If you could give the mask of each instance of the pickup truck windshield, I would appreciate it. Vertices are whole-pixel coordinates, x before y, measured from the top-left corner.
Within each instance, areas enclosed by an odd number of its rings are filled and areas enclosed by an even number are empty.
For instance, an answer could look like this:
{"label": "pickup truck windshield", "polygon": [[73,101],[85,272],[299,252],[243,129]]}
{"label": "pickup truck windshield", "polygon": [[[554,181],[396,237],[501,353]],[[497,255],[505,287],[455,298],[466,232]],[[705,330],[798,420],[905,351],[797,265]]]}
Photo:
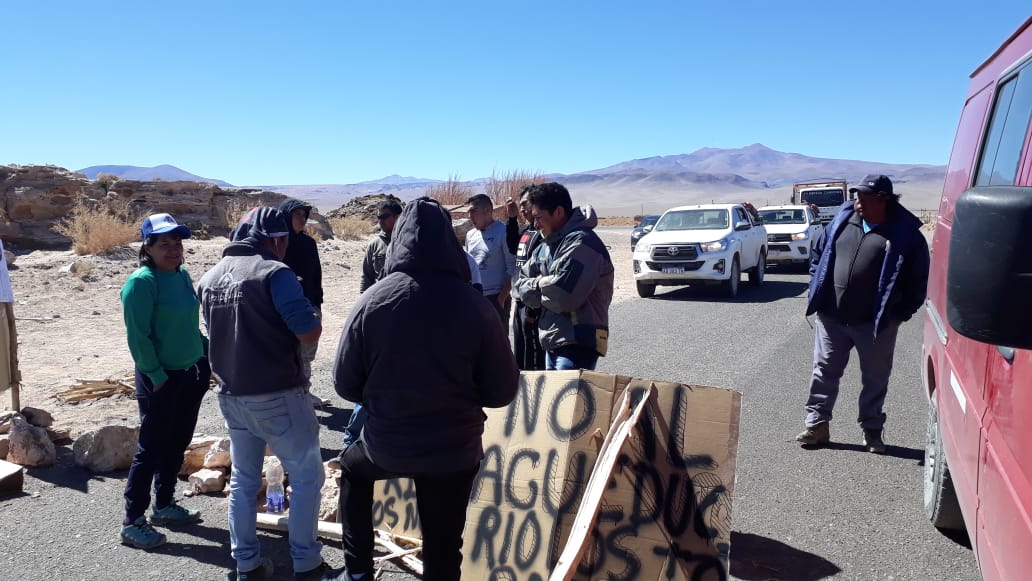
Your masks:
{"label": "pickup truck windshield", "polygon": [[801,203],[814,204],[820,207],[824,207],[841,205],[845,201],[844,192],[840,189],[822,189],[818,190],[806,190],[801,193]]}
{"label": "pickup truck windshield", "polygon": [[713,209],[709,210],[682,210],[668,212],[661,217],[654,230],[659,231],[725,229],[729,228],[729,217],[727,209]]}
{"label": "pickup truck windshield", "polygon": [[800,209],[793,209],[789,210],[761,210],[759,212],[764,224],[806,224],[806,219],[804,211]]}

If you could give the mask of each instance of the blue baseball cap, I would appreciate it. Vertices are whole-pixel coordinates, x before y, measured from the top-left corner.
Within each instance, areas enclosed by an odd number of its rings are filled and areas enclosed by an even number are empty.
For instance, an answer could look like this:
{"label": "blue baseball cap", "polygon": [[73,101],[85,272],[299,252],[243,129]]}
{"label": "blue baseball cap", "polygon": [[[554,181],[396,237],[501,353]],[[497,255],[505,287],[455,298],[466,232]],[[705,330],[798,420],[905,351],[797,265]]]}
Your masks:
{"label": "blue baseball cap", "polygon": [[177,233],[182,239],[191,238],[191,231],[186,225],[180,225],[169,213],[161,213],[148,216],[144,221],[141,227],[141,232],[144,239],[150,236],[171,233]]}

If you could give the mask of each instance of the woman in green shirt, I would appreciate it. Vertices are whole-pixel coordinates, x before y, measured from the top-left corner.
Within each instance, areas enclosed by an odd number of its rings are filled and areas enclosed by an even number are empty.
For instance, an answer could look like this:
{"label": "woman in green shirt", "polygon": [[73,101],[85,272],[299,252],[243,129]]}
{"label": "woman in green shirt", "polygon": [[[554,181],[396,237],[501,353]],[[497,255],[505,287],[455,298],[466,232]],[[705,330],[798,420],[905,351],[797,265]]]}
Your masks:
{"label": "woman in green shirt", "polygon": [[[199,521],[200,512],[179,505],[174,499],[175,487],[186,449],[192,438],[202,399],[208,388],[211,372],[207,356],[207,342],[199,327],[199,303],[189,274],[183,267],[183,239],[190,237],[190,230],[167,213],[148,216],[141,228],[143,242],[139,256],[140,268],[131,274],[120,292],[129,348],[135,363],[135,385],[141,423],[137,451],[130,468],[124,493],[126,508],[121,537],[124,544],[144,549],[157,547],[166,541],[165,535],[155,530],[152,525],[173,525]],[[153,480],[154,506],[148,523],[145,513],[150,503],[150,488]]]}

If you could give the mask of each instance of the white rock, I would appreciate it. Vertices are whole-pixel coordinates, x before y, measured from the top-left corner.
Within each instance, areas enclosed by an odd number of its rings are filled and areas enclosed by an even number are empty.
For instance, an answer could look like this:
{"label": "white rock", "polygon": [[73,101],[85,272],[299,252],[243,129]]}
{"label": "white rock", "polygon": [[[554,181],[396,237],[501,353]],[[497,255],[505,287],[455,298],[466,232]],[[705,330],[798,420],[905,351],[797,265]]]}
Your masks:
{"label": "white rock", "polygon": [[204,467],[204,461],[209,449],[219,439],[209,436],[199,435],[195,435],[184,454],[184,460],[179,473],[181,475],[189,475]]}
{"label": "white rock", "polygon": [[115,426],[105,426],[97,430],[84,433],[77,438],[73,445],[74,460],[76,464],[85,467],[94,472],[107,472],[129,468],[137,449],[139,427]]}
{"label": "white rock", "polygon": [[319,512],[319,520],[331,522],[336,522],[339,508],[340,483],[341,471],[339,468],[339,462],[333,461],[324,462],[325,480],[321,492],[321,498]]}
{"label": "white rock", "polygon": [[12,421],[12,426],[9,437],[9,450],[7,456],[7,461],[24,466],[40,467],[52,465],[56,458],[56,448],[46,431],[42,428],[33,426],[21,417],[14,417]]}
{"label": "white rock", "polygon": [[10,432],[13,418],[17,417],[22,419],[26,419],[20,413],[13,411],[6,411],[4,412],[0,412],[0,434],[6,434]]}
{"label": "white rock", "polygon": [[203,468],[230,468],[232,464],[230,451],[231,449],[231,440],[228,438],[222,438],[213,443],[208,449],[203,461]]}
{"label": "white rock", "polygon": [[189,483],[191,490],[195,493],[209,493],[222,491],[226,483],[226,473],[220,469],[210,469],[204,468],[195,472],[189,476]]}

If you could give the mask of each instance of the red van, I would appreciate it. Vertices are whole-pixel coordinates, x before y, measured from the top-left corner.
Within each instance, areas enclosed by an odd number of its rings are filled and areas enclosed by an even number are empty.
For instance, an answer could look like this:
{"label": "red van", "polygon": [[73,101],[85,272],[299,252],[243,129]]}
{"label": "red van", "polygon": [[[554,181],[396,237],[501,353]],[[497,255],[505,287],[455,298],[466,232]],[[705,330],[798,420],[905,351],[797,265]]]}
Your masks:
{"label": "red van", "polygon": [[951,153],[934,235],[924,330],[922,378],[930,400],[925,465],[924,500],[926,513],[936,527],[967,530],[985,581],[1029,579],[1032,574],[1032,130],[1032,18],[1028,19],[984,64],[973,72]]}

